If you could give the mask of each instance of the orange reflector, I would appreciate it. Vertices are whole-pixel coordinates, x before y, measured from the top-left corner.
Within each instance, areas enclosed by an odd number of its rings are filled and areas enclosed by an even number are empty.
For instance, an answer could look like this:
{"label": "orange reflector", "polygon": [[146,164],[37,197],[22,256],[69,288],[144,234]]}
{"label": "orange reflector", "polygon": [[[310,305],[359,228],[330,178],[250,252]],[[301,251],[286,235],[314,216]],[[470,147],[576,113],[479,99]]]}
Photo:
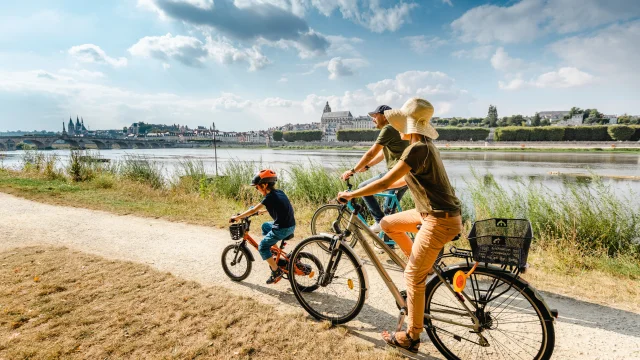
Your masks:
{"label": "orange reflector", "polygon": [[315,274],[314,270],[313,272],[312,270],[309,275],[309,278],[313,278]]}
{"label": "orange reflector", "polygon": [[453,278],[453,288],[455,292],[462,292],[464,289],[466,285],[466,275],[463,271],[459,270],[455,274]]}
{"label": "orange reflector", "polygon": [[348,279],[347,284],[350,290],[351,288],[351,291],[354,287],[354,285],[352,279]]}
{"label": "orange reflector", "polygon": [[476,269],[478,265],[477,261],[472,268],[468,273],[464,273],[463,271],[459,270],[454,274],[452,281],[453,289],[454,291],[459,293],[463,291],[466,285],[466,282],[467,278],[471,276]]}

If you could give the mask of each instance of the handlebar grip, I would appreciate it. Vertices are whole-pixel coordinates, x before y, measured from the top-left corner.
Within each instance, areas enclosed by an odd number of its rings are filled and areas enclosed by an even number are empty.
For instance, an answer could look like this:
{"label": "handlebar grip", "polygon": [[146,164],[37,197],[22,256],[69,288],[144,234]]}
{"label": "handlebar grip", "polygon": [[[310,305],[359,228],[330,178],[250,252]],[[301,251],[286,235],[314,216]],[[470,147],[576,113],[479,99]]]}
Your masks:
{"label": "handlebar grip", "polygon": [[338,202],[344,204],[348,202],[348,200],[344,198],[338,198],[338,200],[337,198]]}

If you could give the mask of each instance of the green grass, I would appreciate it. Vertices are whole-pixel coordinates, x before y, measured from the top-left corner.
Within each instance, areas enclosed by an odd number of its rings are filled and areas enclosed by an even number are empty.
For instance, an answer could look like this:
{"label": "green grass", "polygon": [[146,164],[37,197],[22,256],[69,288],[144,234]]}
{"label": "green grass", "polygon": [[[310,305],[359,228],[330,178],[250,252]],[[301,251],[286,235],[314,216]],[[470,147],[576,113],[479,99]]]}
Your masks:
{"label": "green grass", "polygon": [[591,153],[640,153],[640,147],[636,148],[553,148],[549,147],[541,148],[534,148],[527,146],[525,148],[513,147],[502,148],[494,147],[446,147],[441,144],[437,144],[440,151],[465,152],[473,151],[474,152],[514,152],[525,153],[532,152],[536,153],[540,152],[547,153],[580,153],[584,152]]}

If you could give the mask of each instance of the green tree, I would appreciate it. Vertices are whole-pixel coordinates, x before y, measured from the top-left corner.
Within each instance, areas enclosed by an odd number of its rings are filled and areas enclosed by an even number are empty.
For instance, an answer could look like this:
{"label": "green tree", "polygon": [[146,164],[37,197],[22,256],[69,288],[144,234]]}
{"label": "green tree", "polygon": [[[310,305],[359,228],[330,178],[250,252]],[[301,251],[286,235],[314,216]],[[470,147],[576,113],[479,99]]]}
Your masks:
{"label": "green tree", "polygon": [[449,121],[449,125],[453,126],[457,126],[459,124],[459,120],[454,118]]}
{"label": "green tree", "polygon": [[546,119],[541,120],[541,121],[540,125],[543,126],[549,126],[551,125],[550,120],[545,118]]}
{"label": "green tree", "polygon": [[283,132],[281,131],[274,131],[272,135],[274,141],[282,141],[283,137]]}
{"label": "green tree", "polygon": [[495,106],[491,105],[490,104],[487,116],[485,119],[485,124],[486,124],[490,127],[495,127],[497,126],[498,118],[497,108]]}
{"label": "green tree", "polygon": [[570,118],[577,114],[584,113],[584,110],[581,109],[577,107],[572,107],[570,110],[568,115],[567,118]]}
{"label": "green tree", "polygon": [[536,113],[532,119],[531,121],[531,125],[535,127],[540,126],[541,124],[541,119],[539,113]]}

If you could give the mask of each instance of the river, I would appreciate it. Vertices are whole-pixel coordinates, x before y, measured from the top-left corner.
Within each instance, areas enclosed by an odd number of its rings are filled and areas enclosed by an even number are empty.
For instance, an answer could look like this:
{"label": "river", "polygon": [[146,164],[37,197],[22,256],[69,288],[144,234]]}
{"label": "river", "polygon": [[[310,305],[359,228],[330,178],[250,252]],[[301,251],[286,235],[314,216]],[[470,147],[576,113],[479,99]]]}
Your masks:
{"label": "river", "polygon": [[[596,174],[603,176],[640,176],[640,154],[586,152],[582,153],[504,152],[476,152],[442,151],[441,155],[451,181],[458,190],[464,192],[466,179],[470,178],[471,168],[480,174],[491,173],[500,184],[512,185],[519,179],[539,179],[552,189],[560,189],[564,181],[576,181],[574,177],[553,176],[549,172]],[[357,161],[364,151],[352,150],[293,150],[218,148],[218,170],[222,172],[226,164],[232,161],[260,161],[266,166],[279,170],[286,169],[295,163],[312,164],[331,168],[352,167]],[[214,149],[141,149],[139,150],[109,150],[100,152],[100,156],[112,160],[117,160],[131,154],[145,156],[161,163],[168,177],[174,175],[179,159],[194,159],[203,161],[208,173],[215,173]],[[605,178],[605,183],[611,184],[619,195],[627,195],[632,191],[636,194],[640,193],[640,181],[609,179]],[[3,166],[14,168],[20,166],[22,151],[0,152],[4,155]],[[45,153],[59,154],[62,164],[68,162],[69,150],[54,150]],[[382,164],[372,170],[383,170]]]}

